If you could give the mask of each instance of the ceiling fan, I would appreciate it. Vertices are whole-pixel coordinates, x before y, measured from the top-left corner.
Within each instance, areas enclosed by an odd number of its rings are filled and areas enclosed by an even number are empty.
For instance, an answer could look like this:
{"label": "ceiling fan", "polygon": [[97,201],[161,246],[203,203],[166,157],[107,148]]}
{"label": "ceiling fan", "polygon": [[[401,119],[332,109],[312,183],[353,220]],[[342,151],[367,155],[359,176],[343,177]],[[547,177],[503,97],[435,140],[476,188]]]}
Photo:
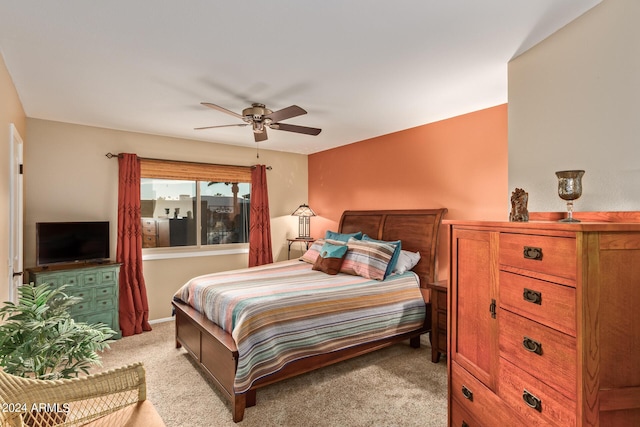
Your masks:
{"label": "ceiling fan", "polygon": [[280,121],[306,114],[307,112],[299,106],[294,105],[275,111],[266,108],[264,104],[257,103],[253,103],[251,107],[245,108],[241,115],[212,103],[202,102],[201,105],[229,114],[242,120],[246,123],[226,125],[200,127],[194,129],[197,130],[236,126],[246,126],[251,125],[254,133],[255,142],[260,142],[268,139],[266,128],[310,135],[318,135],[322,129],[282,123]]}

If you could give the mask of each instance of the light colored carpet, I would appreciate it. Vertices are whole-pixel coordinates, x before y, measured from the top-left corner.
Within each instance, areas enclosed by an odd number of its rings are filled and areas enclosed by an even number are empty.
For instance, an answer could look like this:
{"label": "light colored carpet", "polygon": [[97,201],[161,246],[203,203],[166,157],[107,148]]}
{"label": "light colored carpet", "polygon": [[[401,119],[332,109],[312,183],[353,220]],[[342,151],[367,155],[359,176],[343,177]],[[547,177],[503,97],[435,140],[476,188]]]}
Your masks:
{"label": "light colored carpet", "polygon": [[421,349],[414,349],[403,343],[259,389],[257,393],[257,405],[246,409],[243,422],[236,424],[232,422],[230,405],[194,364],[184,349],[175,349],[174,322],[153,324],[153,331],[121,339],[111,345],[111,349],[102,354],[102,371],[138,361],[143,361],[147,374],[147,395],[169,427],[222,427],[227,426],[250,427],[293,426],[389,427],[394,426],[447,426],[446,398],[447,388],[445,356],[439,364],[433,364],[427,336],[423,336]]}

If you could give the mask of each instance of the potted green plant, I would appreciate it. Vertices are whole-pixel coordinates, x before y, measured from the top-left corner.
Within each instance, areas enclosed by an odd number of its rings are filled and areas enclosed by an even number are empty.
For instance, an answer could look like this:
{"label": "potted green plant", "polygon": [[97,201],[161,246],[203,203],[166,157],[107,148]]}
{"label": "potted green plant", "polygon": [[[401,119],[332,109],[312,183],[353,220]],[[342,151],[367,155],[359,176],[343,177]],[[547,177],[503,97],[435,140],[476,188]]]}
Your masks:
{"label": "potted green plant", "polygon": [[88,374],[91,366],[100,365],[100,358],[97,352],[109,348],[109,339],[116,333],[104,324],[90,324],[83,322],[77,322],[70,316],[70,310],[73,305],[79,302],[81,298],[68,296],[63,292],[65,286],[54,288],[46,284],[36,285],[25,284],[18,288],[19,299],[17,304],[6,301],[0,311],[0,363],[6,372],[17,376],[42,379],[76,378],[80,372]]}
{"label": "potted green plant", "polygon": [[[99,352],[109,347],[109,339],[116,333],[104,324],[91,324],[75,321],[70,314],[71,307],[82,299],[69,296],[63,292],[65,286],[54,288],[45,283],[37,286],[26,284],[18,288],[19,299],[17,304],[6,301],[0,311],[0,346],[0,364],[7,373],[18,376],[45,380],[77,377],[81,371],[87,375],[91,366],[100,364]],[[30,426],[51,426],[66,422],[66,412],[45,412],[27,409],[24,419],[24,424]],[[61,405],[65,402],[50,402]]]}

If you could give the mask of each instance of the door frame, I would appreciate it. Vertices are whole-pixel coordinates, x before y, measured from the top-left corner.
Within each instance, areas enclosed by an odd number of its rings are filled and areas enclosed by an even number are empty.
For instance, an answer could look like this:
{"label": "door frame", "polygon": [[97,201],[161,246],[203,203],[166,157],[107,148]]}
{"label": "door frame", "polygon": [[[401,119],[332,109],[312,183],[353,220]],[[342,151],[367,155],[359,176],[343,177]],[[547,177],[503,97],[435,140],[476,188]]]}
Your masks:
{"label": "door frame", "polygon": [[23,282],[23,242],[24,228],[23,205],[24,201],[23,164],[23,141],[15,125],[11,122],[10,126],[9,185],[9,264],[8,272],[9,295],[9,301],[17,302],[17,289]]}

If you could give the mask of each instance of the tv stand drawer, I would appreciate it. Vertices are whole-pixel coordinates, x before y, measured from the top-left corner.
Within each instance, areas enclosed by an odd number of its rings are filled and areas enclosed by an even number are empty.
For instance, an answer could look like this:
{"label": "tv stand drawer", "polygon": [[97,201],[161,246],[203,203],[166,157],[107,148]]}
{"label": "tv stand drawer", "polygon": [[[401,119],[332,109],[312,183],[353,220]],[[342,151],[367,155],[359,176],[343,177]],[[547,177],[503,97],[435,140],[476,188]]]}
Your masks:
{"label": "tv stand drawer", "polygon": [[40,267],[27,270],[29,283],[39,284],[47,283],[56,288],[66,285],[64,291],[67,295],[79,297],[83,300],[71,308],[71,315],[76,321],[93,323],[98,322],[104,323],[116,332],[114,339],[120,338],[121,334],[119,326],[118,305],[119,285],[118,283],[120,264],[111,262],[98,264],[72,264],[65,266],[58,265],[47,268]]}

